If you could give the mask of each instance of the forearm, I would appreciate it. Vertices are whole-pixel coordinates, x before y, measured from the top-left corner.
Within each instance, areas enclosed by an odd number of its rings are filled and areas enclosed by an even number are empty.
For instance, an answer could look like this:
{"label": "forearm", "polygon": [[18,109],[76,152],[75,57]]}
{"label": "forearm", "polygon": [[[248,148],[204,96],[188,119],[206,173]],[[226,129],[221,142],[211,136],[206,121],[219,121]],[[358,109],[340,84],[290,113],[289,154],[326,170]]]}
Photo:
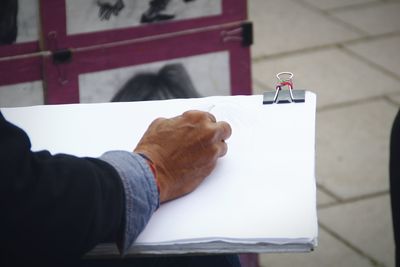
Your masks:
{"label": "forearm", "polygon": [[[11,253],[16,257],[20,254],[26,256],[58,259],[63,258],[73,258],[78,257],[91,249],[100,242],[114,237],[121,226],[124,209],[123,186],[116,171],[106,163],[100,160],[76,158],[64,155],[58,155],[44,158],[43,153],[39,157],[35,156],[31,165],[31,176],[15,177],[15,182],[7,195],[7,202],[2,209],[4,216],[3,222],[6,230],[3,236],[6,240]],[[26,251],[20,248],[30,248]]]}
{"label": "forearm", "polygon": [[62,258],[66,260],[78,257],[94,247],[98,243],[115,236],[122,223],[124,211],[124,187],[117,171],[109,164],[99,159],[87,158],[79,158],[67,155],[51,155],[48,151],[36,152],[31,152],[29,138],[21,129],[5,121],[0,112],[0,210],[2,214],[0,222],[0,241],[6,247],[1,250],[0,255],[1,261],[10,259],[18,261],[25,259],[31,259],[52,260]]}

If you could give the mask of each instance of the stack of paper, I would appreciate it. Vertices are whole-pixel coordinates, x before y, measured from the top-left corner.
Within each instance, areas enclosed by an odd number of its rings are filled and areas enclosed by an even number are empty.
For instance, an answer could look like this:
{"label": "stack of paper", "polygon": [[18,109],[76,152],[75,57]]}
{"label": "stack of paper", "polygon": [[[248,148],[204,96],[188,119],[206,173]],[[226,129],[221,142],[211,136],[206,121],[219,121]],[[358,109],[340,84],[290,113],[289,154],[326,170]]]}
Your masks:
{"label": "stack of paper", "polygon": [[[173,117],[191,109],[209,111],[215,115],[218,120],[224,120],[230,123],[232,128],[232,137],[227,140],[228,154],[219,160],[216,168],[195,191],[181,198],[162,205],[155,213],[147,226],[130,249],[129,253],[136,254],[190,253],[303,251],[311,251],[317,243],[318,230],[316,207],[315,162],[315,127],[316,95],[307,91],[305,103],[262,105],[262,96],[230,96],[193,99],[121,103],[61,105],[55,106],[40,106],[21,108],[2,109],[4,116],[9,120],[24,129],[30,135],[33,150],[49,149],[53,154],[61,152],[82,156],[98,156],[109,150],[125,150],[132,151],[152,120],[158,117]],[[116,246],[109,244],[101,244],[90,254],[117,254]]]}

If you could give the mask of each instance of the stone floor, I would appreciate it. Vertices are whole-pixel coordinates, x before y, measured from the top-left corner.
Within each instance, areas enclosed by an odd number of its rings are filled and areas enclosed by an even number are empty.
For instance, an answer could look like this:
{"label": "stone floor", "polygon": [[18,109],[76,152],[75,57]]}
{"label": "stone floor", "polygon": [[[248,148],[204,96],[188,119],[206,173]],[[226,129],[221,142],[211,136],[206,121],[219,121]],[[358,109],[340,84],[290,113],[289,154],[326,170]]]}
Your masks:
{"label": "stone floor", "polygon": [[394,245],[390,206],[388,168],[389,139],[392,122],[400,106],[400,1],[380,0],[249,0],[249,18],[254,24],[255,41],[252,50],[254,94],[274,87],[276,73],[283,71],[293,71],[295,87],[311,90],[317,94],[317,140],[316,144],[319,231],[319,245],[314,252],[305,254],[260,254],[260,265],[266,267],[295,266],[352,266],[394,266]]}
{"label": "stone floor", "polygon": [[390,129],[395,115],[400,106],[400,0],[249,0],[249,18],[254,24],[255,42],[252,48],[252,69],[254,94],[258,94],[274,87],[276,73],[289,70],[295,74],[295,87],[314,91],[317,95],[317,143],[316,148],[318,197],[319,245],[314,252],[303,254],[263,254],[259,256],[261,267],[342,266],[381,266],[394,267],[394,246],[389,195],[388,162]]}

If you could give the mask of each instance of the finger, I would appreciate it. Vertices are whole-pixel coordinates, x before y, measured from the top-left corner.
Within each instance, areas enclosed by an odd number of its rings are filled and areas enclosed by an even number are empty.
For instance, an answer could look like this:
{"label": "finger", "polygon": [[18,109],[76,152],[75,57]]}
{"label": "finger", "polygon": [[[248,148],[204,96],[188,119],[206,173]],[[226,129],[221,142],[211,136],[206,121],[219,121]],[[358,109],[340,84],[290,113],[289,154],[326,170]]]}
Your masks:
{"label": "finger", "polygon": [[232,129],[230,125],[226,122],[225,121],[221,121],[216,123],[217,131],[217,135],[216,133],[217,140],[221,140],[222,141],[226,140],[230,137],[232,133]]}
{"label": "finger", "polygon": [[99,16],[102,17],[103,17],[103,15],[105,11],[103,7],[100,7],[99,12]]}
{"label": "finger", "polygon": [[224,142],[226,141],[222,141],[218,144],[219,146],[219,155],[217,156],[221,157],[225,156],[228,150],[228,147],[226,143]]}
{"label": "finger", "polygon": [[196,122],[205,118],[206,116],[203,112],[196,110],[188,110],[181,114],[183,115],[177,117],[180,118],[181,118],[187,121]]}
{"label": "finger", "polygon": [[211,122],[216,123],[216,117],[212,114],[208,112],[206,112],[207,115],[211,121]]}
{"label": "finger", "polygon": [[154,119],[151,123],[148,128],[156,127],[157,126],[163,123],[165,123],[165,121],[169,120],[163,117],[159,117],[159,118]]}
{"label": "finger", "polygon": [[192,122],[199,122],[203,123],[203,122],[207,123],[211,122],[212,123],[216,123],[216,117],[212,114],[208,112],[204,111],[194,110],[190,110],[185,112],[181,115],[182,118],[186,118],[188,120]]}

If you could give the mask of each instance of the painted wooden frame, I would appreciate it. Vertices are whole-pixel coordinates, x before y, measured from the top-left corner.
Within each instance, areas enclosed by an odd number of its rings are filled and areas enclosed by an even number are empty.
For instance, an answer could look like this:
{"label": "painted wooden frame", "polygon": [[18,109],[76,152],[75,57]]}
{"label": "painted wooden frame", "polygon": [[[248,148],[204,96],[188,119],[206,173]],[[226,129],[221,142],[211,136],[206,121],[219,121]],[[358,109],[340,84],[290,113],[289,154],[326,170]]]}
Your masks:
{"label": "painted wooden frame", "polygon": [[[197,56],[204,56],[221,52],[226,53],[227,57],[226,71],[229,76],[229,91],[225,94],[251,94],[251,64],[249,47],[243,46],[241,37],[242,23],[237,23],[226,26],[216,26],[212,28],[207,28],[191,32],[184,32],[179,34],[161,35],[149,39],[145,38],[86,48],[81,48],[66,50],[70,58],[65,63],[56,63],[51,56],[44,59],[44,70],[46,74],[47,94],[47,102],[51,104],[62,103],[81,103],[79,77],[86,74],[153,63],[158,62],[178,61],[180,59]],[[232,39],[229,33],[235,34]]]}

